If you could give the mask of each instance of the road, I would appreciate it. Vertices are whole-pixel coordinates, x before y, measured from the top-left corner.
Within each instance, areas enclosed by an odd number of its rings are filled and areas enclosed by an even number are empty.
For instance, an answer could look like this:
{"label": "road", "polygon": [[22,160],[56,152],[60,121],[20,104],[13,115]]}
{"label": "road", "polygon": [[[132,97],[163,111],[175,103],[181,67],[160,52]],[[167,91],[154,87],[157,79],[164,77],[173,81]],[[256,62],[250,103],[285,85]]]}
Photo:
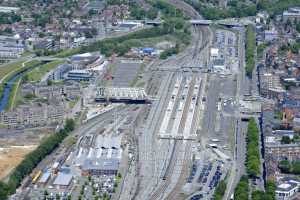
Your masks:
{"label": "road", "polygon": [[184,12],[186,15],[193,19],[202,19],[202,16],[190,5],[186,3],[182,0],[168,0],[168,2]]}
{"label": "road", "polygon": [[[247,123],[242,121],[238,109],[236,113],[235,126],[235,131],[234,129],[235,137],[234,160],[232,169],[230,175],[227,188],[224,199],[229,199],[231,195],[234,191],[234,189],[238,182],[241,176],[245,174],[246,170],[245,171],[246,149],[246,137]],[[243,96],[250,93],[250,81],[245,76],[245,69],[244,71],[245,65],[245,29],[241,29],[239,32],[238,48],[239,56],[239,71],[237,76],[236,93],[236,97],[235,97],[238,102],[242,100]]]}

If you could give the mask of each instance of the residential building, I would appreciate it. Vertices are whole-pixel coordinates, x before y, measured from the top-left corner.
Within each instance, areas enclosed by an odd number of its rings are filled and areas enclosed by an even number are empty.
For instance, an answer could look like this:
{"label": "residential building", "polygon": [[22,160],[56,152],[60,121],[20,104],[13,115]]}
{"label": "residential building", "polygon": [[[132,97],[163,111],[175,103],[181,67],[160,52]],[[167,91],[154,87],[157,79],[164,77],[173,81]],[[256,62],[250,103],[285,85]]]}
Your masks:
{"label": "residential building", "polygon": [[300,183],[298,179],[289,177],[285,177],[281,179],[280,179],[277,186],[275,191],[276,197],[277,200],[289,200],[295,198],[296,194],[300,191],[299,190]]}
{"label": "residential building", "polygon": [[290,22],[299,21],[300,19],[300,8],[296,7],[292,8],[291,8],[286,11],[284,11],[282,17],[283,17],[283,21],[286,22],[288,20],[292,21]]}
{"label": "residential building", "polygon": [[5,112],[0,112],[0,123],[5,125],[9,127],[10,128],[25,128],[45,126],[51,125],[58,124],[63,122],[67,107],[64,102],[61,102],[55,105],[42,104],[32,105],[24,105],[20,106],[14,110],[13,111]]}
{"label": "residential building", "polygon": [[0,6],[0,13],[7,13],[16,12],[20,10],[20,8],[16,7],[10,7],[4,6]]}
{"label": "residential building", "polygon": [[105,3],[104,0],[95,0],[88,2],[85,6],[85,7],[88,11],[92,10],[97,12],[101,12],[104,8],[105,7]]}
{"label": "residential building", "polygon": [[14,37],[0,36],[0,60],[8,60],[15,59],[21,56],[21,55],[25,50],[26,49],[25,45],[22,44],[22,41],[17,38]]}
{"label": "residential building", "polygon": [[264,33],[264,37],[265,41],[268,41],[266,42],[276,40],[278,37],[278,33],[275,29],[273,30],[265,30]]}
{"label": "residential building", "polygon": [[48,79],[48,80],[52,80],[56,81],[59,80],[63,80],[66,73],[72,70],[73,68],[74,67],[70,64],[64,64],[60,65],[49,74]]}
{"label": "residential building", "polygon": [[54,41],[51,39],[46,39],[38,41],[37,41],[35,45],[34,44],[35,49],[48,50],[52,50],[54,46]]}
{"label": "residential building", "polygon": [[296,160],[300,158],[300,144],[298,143],[285,144],[281,144],[280,141],[273,141],[269,143],[267,142],[266,141],[265,148],[265,152],[270,155],[274,158],[279,159],[283,158],[287,158],[290,160]]}
{"label": "residential building", "polygon": [[297,184],[295,183],[290,182],[286,183],[283,183],[277,186],[277,187],[275,191],[276,197],[277,200],[289,200],[298,192],[299,188]]}
{"label": "residential building", "polygon": [[33,95],[40,98],[45,98],[49,99],[53,98],[60,99],[61,96],[70,97],[80,96],[81,94],[81,87],[79,83],[72,81],[74,82],[67,82],[63,85],[56,85],[36,84],[27,84],[23,85],[21,91],[22,96],[31,95]]}
{"label": "residential building", "polygon": [[265,97],[268,98],[277,98],[281,95],[282,95],[286,92],[283,88],[280,82],[280,77],[277,75],[271,73],[261,72],[260,79],[260,94]]}

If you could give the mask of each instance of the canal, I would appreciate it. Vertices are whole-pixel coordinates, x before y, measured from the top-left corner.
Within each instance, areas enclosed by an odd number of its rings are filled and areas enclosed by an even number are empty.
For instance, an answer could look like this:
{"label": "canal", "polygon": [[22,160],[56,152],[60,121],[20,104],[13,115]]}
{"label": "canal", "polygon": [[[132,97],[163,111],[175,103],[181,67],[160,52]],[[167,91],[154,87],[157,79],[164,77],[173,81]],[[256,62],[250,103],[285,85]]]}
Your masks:
{"label": "canal", "polygon": [[29,67],[28,67],[16,73],[5,83],[4,82],[4,86],[2,94],[0,97],[0,112],[5,110],[9,102],[9,98],[12,91],[14,85],[17,81],[20,78],[24,75],[29,71],[36,67],[41,65],[43,63],[39,63],[33,66]]}

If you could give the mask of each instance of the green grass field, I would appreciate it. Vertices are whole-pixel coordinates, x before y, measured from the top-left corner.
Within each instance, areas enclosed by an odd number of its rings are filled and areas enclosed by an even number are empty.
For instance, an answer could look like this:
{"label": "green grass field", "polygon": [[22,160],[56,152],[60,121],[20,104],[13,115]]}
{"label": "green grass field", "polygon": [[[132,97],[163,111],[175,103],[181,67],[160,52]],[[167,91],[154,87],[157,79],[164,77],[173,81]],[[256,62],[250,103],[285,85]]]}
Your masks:
{"label": "green grass field", "polygon": [[63,58],[74,55],[75,54],[79,54],[80,52],[80,48],[76,48],[74,49],[69,49],[62,51],[57,54],[53,55],[60,58]]}
{"label": "green grass field", "polygon": [[22,68],[22,63],[25,61],[19,61],[17,62],[9,63],[1,65],[0,66],[0,79],[1,79],[7,75],[8,74],[18,69]]}
{"label": "green grass field", "polygon": [[15,81],[11,91],[9,95],[9,98],[8,103],[6,107],[6,110],[12,110],[14,108],[15,104],[15,100],[18,90],[21,80],[20,78]]}
{"label": "green grass field", "polygon": [[66,61],[59,60],[55,60],[57,61],[53,61],[40,66],[27,73],[27,80],[33,82],[35,82],[40,81],[43,76],[50,71],[56,67],[60,64],[64,63]]}

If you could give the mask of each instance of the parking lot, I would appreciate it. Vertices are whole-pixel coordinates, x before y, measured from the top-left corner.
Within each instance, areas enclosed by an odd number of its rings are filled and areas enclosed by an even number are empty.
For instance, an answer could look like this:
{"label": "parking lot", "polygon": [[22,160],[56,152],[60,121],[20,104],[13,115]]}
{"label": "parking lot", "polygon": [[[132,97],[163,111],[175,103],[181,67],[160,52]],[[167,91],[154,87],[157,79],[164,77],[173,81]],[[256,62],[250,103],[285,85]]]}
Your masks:
{"label": "parking lot", "polygon": [[134,81],[137,77],[142,64],[142,61],[138,60],[118,60],[116,64],[113,76],[113,86],[116,87],[127,87],[131,86]]}
{"label": "parking lot", "polygon": [[[188,199],[192,200],[203,199],[208,199],[213,196],[215,189],[220,181],[220,180],[224,179],[227,173],[228,169],[230,165],[230,161],[221,160],[218,156],[211,151],[211,149],[204,150],[206,151],[199,152],[189,169],[189,175],[186,180],[185,189],[189,193],[195,194]],[[195,152],[197,154],[195,149],[194,153]]]}
{"label": "parking lot", "polygon": [[238,56],[237,41],[237,37],[235,33],[231,31],[225,30],[221,30],[217,29],[215,33],[214,42],[214,47],[219,49],[219,59],[224,59],[226,67],[232,72],[230,73],[234,73],[238,71]]}

